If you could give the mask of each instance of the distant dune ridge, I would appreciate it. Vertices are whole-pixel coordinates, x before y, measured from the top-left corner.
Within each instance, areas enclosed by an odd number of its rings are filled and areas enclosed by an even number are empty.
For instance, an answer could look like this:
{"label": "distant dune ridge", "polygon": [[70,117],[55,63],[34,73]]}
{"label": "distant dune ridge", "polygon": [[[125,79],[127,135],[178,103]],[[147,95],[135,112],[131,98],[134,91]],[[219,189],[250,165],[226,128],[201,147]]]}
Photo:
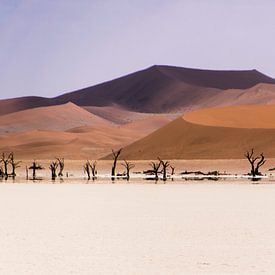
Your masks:
{"label": "distant dune ridge", "polygon": [[267,156],[275,157],[275,80],[255,70],[239,71],[220,71],[191,69],[169,66],[153,66],[151,67],[104,83],[52,98],[34,97],[26,97],[4,100],[0,100],[0,151],[14,151],[20,158],[50,158],[59,155],[72,159],[100,158],[106,156],[113,149],[124,147],[122,157],[130,159],[154,159],[159,156],[168,159],[204,159],[227,158],[242,158],[244,151],[254,147],[260,151],[266,152]]}
{"label": "distant dune ridge", "polygon": [[[188,110],[202,105],[207,101],[211,101],[224,90],[233,89],[248,89],[260,83],[269,84],[275,84],[275,80],[255,70],[239,71],[221,71],[192,69],[169,66],[152,66],[152,67],[97,85],[52,98],[34,97],[27,97],[4,100],[0,100],[0,114],[5,114],[35,107],[47,106],[63,104],[71,102],[79,106],[107,106],[116,105],[131,111],[153,113],[158,113],[173,112],[179,110]],[[228,98],[234,97],[234,93],[232,90]],[[222,97],[223,103],[228,99]],[[236,91],[237,96],[240,91]]]}

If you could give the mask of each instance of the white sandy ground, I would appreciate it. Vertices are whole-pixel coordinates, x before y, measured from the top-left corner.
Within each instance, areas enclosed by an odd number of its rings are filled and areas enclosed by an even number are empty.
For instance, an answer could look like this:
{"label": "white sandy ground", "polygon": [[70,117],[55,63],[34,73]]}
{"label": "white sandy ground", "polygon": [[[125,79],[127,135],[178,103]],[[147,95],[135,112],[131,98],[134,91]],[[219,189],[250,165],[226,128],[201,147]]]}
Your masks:
{"label": "white sandy ground", "polygon": [[0,274],[177,274],[275,274],[275,184],[223,184],[219,183],[163,184],[36,184],[2,184],[0,186]]}

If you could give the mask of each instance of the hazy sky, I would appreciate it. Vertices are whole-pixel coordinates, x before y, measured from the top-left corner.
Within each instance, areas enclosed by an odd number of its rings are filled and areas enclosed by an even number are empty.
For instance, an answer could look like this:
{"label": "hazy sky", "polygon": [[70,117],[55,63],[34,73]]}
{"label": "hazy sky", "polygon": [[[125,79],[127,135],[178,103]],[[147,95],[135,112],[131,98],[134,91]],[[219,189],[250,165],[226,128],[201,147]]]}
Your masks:
{"label": "hazy sky", "polygon": [[106,0],[0,0],[0,98],[4,98],[27,95],[35,95],[52,96],[102,82],[156,64],[167,64],[187,67],[221,69],[250,69],[255,68],[275,78],[275,0]]}

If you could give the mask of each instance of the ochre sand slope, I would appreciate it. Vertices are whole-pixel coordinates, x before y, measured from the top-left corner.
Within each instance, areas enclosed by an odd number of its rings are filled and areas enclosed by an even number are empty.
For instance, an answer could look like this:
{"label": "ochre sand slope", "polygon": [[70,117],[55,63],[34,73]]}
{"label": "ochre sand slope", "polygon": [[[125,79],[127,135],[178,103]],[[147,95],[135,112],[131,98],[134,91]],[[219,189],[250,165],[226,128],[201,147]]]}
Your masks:
{"label": "ochre sand slope", "polygon": [[99,158],[111,152],[111,149],[117,149],[127,145],[147,135],[162,126],[168,123],[171,119],[166,118],[162,115],[155,115],[146,119],[135,121],[129,124],[122,125],[108,124],[98,124],[86,126],[86,125],[77,127],[64,131],[35,130],[18,133],[14,133],[0,136],[0,152],[7,152],[14,151],[18,157],[28,159],[37,159],[41,158],[46,159],[50,159],[56,156],[63,156],[70,159],[76,159]]}
{"label": "ochre sand slope", "polygon": [[34,130],[52,130],[61,131],[80,126],[85,125],[96,126],[103,126],[110,125],[110,122],[89,112],[78,106],[72,103],[66,103],[68,104],[46,107],[41,107],[17,112],[1,116],[0,117],[0,134],[4,134],[16,132],[20,132]]}
{"label": "ochre sand slope", "polygon": [[275,105],[248,105],[244,106],[232,106],[228,107],[216,108],[204,109],[184,114],[184,119],[189,122],[202,125],[215,126],[225,127],[242,128],[275,128]]}
{"label": "ochre sand slope", "polygon": [[275,157],[275,129],[253,129],[221,127],[206,126],[191,123],[186,121],[182,118],[179,118],[165,126],[144,138],[124,148],[122,158],[131,159],[155,159],[159,157],[166,159],[234,159],[242,158],[245,151],[253,147],[259,152],[264,152],[269,157]]}

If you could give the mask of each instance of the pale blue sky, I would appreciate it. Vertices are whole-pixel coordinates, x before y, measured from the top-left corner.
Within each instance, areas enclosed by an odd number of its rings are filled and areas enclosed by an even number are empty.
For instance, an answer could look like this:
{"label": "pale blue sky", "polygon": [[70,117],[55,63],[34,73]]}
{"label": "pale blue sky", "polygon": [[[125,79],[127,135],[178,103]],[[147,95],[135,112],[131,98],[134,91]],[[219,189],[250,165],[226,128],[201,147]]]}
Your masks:
{"label": "pale blue sky", "polygon": [[250,69],[255,68],[275,78],[275,0],[123,0],[0,0],[0,98],[4,98],[28,95],[54,96],[59,94],[95,84],[156,64],[167,64],[188,67],[216,69]]}

